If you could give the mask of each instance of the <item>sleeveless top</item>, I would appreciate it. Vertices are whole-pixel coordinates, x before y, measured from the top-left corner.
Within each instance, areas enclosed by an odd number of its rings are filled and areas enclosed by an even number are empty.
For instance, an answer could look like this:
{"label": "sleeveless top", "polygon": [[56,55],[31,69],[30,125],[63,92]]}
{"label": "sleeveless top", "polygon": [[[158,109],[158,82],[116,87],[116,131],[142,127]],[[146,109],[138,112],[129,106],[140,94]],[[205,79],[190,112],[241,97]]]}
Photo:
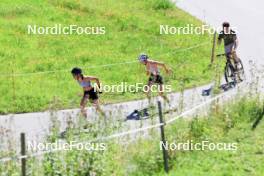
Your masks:
{"label": "sleeveless top", "polygon": [[78,82],[81,87],[91,87],[91,82],[89,81],[85,81],[79,82],[78,80]]}

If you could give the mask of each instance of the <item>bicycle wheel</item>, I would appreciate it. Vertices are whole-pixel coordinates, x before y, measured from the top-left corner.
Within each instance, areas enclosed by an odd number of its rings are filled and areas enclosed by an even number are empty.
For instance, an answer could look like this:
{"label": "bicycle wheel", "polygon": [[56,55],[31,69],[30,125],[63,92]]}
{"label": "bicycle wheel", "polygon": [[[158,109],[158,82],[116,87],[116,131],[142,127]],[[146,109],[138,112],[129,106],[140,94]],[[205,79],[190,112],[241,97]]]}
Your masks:
{"label": "bicycle wheel", "polygon": [[225,68],[225,72],[224,76],[225,74],[225,79],[227,84],[231,82],[235,81],[234,73],[233,66],[229,64],[231,63],[227,62]]}

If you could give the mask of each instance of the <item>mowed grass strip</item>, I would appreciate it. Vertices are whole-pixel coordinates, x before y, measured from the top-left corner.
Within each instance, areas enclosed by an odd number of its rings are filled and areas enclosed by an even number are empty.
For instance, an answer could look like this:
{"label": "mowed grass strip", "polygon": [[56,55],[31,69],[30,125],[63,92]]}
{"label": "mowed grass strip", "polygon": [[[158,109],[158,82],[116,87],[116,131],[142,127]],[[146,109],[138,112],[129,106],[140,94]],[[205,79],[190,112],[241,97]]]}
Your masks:
{"label": "mowed grass strip", "polygon": [[[80,88],[72,78],[70,69],[77,66],[83,68],[86,75],[91,75],[99,77],[103,84],[111,85],[126,82],[131,85],[139,82],[145,83],[148,79],[144,72],[144,67],[137,63],[105,67],[91,68],[95,66],[131,61],[136,61],[139,53],[146,52],[153,58],[167,63],[174,71],[173,76],[165,76],[166,84],[171,84],[174,91],[179,90],[180,81],[186,78],[186,87],[207,83],[211,78],[210,70],[206,69],[210,61],[211,38],[208,34],[204,35],[160,35],[159,25],[184,26],[191,24],[200,27],[202,23],[193,17],[182,11],[166,0],[137,0],[133,1],[127,0],[59,0],[40,1],[36,0],[17,0],[11,1],[3,0],[0,6],[0,80],[0,91],[1,95],[0,104],[0,114],[40,111],[47,109],[55,103],[60,109],[78,107],[80,97],[77,96],[77,92],[81,92]],[[42,26],[52,26],[59,24],[66,26],[73,24],[80,26],[106,26],[106,35],[27,35],[27,25],[35,25]],[[104,93],[101,97],[103,103],[110,103],[145,98],[144,92],[133,93],[123,92],[121,93]],[[52,70],[69,70],[69,71],[13,77],[8,75],[15,73],[45,72]],[[199,44],[207,42],[209,44],[184,52],[177,52],[184,48]]]}

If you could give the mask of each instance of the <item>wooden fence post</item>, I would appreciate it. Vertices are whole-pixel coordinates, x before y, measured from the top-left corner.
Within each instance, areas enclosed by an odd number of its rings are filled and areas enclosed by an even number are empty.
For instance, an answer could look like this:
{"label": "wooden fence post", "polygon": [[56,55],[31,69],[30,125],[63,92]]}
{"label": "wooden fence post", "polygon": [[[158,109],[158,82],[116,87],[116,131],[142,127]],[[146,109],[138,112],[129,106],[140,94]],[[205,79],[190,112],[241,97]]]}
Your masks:
{"label": "wooden fence post", "polygon": [[[25,137],[25,133],[21,133],[20,135],[21,149],[21,155],[22,157],[26,155],[26,146]],[[22,158],[21,161],[21,174],[22,176],[26,176],[26,158]]]}
{"label": "wooden fence post", "polygon": [[252,126],[252,130],[256,129],[256,128],[260,122],[263,118],[264,114],[264,106],[263,109],[261,113],[259,114],[258,118],[257,118]]}
{"label": "wooden fence post", "polygon": [[[164,162],[164,169],[167,174],[169,172],[168,159],[168,154],[167,150],[166,150],[164,145],[162,145],[163,156]],[[158,102],[159,118],[160,123],[164,124],[162,123],[164,123],[163,119],[162,112],[161,102],[159,100]],[[160,126],[161,138],[163,144],[165,144],[166,143],[164,129],[164,125],[162,125]]]}
{"label": "wooden fence post", "polygon": [[215,31],[213,39],[213,44],[211,56],[211,63],[212,65],[215,59],[215,52],[216,42],[216,38],[217,32]]}

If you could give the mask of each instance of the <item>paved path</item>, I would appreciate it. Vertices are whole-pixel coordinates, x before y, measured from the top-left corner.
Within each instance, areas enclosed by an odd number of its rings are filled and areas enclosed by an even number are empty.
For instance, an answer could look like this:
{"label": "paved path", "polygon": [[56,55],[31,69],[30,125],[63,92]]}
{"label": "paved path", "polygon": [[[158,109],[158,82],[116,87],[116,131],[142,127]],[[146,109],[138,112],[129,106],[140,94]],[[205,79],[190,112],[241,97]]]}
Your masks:
{"label": "paved path", "polygon": [[[39,112],[35,113],[13,114],[0,116],[0,125],[6,129],[10,130],[14,133],[17,138],[21,132],[25,132],[29,138],[33,138],[40,137],[48,133],[51,122],[53,117],[56,117],[61,123],[61,130],[64,130],[66,126],[68,120],[73,119],[73,121],[80,112],[80,109],[71,109],[67,110],[63,110],[56,112]],[[212,85],[207,85],[196,88],[185,90],[184,93],[175,93],[168,95],[173,105],[169,107],[169,106],[163,103],[165,109],[175,109],[179,107],[180,100],[183,100],[184,108],[186,109],[208,99],[210,97],[202,97],[201,94],[202,90],[207,88]],[[127,116],[136,109],[142,109],[148,107],[148,102],[145,98],[144,100],[133,101],[116,104],[111,104],[102,106],[103,110],[107,113],[107,116],[113,120],[125,120],[126,116]],[[87,108],[90,120],[92,121],[96,118],[98,118],[98,114],[96,113],[94,108]],[[136,126],[140,125],[138,121],[127,121],[126,124],[128,129],[126,130],[132,129]],[[156,105],[157,98],[153,99],[153,104]]]}

